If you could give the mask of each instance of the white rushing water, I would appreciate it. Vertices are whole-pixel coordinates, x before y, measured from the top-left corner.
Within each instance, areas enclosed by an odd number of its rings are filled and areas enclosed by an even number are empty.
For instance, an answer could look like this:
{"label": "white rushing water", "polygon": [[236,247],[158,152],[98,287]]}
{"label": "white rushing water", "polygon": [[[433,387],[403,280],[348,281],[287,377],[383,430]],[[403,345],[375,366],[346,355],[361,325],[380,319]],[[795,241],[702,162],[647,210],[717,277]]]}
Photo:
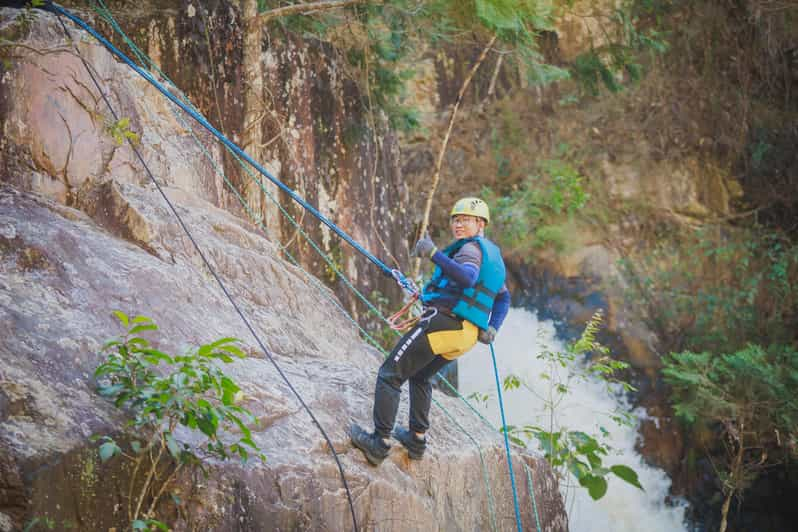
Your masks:
{"label": "white rushing water", "polygon": [[[670,506],[665,503],[671,481],[663,471],[646,465],[634,448],[637,437],[637,427],[618,426],[604,414],[624,405],[622,399],[608,395],[604,385],[597,381],[572,381],[567,399],[556,408],[556,425],[571,430],[580,430],[595,436],[602,426],[611,433],[605,442],[614,449],[603,460],[605,466],[624,464],[633,468],[638,473],[643,492],[610,474],[607,494],[598,501],[593,501],[585,489],[580,487],[562,488],[571,532],[643,531],[652,532],[675,532],[688,530],[684,521],[685,505]],[[536,314],[522,309],[511,309],[494,345],[500,378],[515,374],[537,393],[546,397],[551,382],[540,377],[547,369],[546,363],[536,357],[542,350],[563,351],[563,343],[556,339],[552,321],[538,321]],[[478,405],[488,419],[500,426],[500,416],[490,352],[487,346],[480,345],[458,361],[460,391],[466,396],[474,392],[490,395],[484,406]],[[549,416],[544,410],[543,401],[530,391],[521,388],[502,393],[508,425],[538,424],[548,428]],[[635,412],[638,418],[646,413]],[[571,476],[568,481],[575,484]]]}

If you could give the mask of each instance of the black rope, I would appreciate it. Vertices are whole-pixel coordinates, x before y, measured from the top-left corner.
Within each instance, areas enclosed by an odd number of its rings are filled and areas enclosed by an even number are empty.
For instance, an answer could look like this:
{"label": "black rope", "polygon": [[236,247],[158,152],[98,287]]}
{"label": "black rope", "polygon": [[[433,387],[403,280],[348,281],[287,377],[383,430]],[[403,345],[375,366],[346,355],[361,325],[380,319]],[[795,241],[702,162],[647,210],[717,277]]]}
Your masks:
{"label": "black rope", "polygon": [[[324,437],[335,460],[345,489],[352,518],[355,532],[359,531],[352,498],[340,459],[328,435],[312,411],[292,384],[275,360],[272,354],[262,341],[241,310],[219,276],[209,262],[172,203],[168,198],[152,173],[138,150],[128,137],[128,143],[143,166],[149,177],[163,198],[178,221],[204,263],[262,350],[303,407],[307,412]],[[68,39],[73,45],[77,54],[109,109],[116,122],[119,118],[101,87],[91,68],[81,54],[71,37],[59,13],[54,12]]]}

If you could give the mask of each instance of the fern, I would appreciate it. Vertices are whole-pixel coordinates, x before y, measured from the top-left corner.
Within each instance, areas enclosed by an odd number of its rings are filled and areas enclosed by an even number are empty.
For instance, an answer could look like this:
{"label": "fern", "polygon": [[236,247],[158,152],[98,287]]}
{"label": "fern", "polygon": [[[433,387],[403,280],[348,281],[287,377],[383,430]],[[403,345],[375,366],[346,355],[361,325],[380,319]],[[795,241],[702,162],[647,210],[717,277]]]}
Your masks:
{"label": "fern", "polygon": [[598,343],[596,337],[602,322],[602,312],[599,308],[587,323],[583,332],[579,339],[573,344],[572,350],[576,353],[581,354],[587,353],[603,347]]}

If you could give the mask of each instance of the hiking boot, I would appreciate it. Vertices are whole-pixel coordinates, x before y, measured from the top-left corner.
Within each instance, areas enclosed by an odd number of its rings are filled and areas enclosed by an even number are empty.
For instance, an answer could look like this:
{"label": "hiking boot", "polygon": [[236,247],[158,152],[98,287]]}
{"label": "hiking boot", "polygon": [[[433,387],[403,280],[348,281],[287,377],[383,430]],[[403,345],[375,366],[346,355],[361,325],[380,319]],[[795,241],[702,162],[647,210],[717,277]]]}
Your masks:
{"label": "hiking boot", "polygon": [[354,423],[350,428],[349,434],[353,445],[362,451],[367,459],[372,465],[377,466],[381,464],[384,459],[388,456],[390,450],[390,446],[385,444],[380,436],[375,433],[366,432],[363,428]]}
{"label": "hiking boot", "polygon": [[409,458],[415,460],[421,460],[426,448],[426,438],[421,439],[416,436],[416,434],[406,429],[396,427],[393,432],[393,437],[401,443],[407,450]]}

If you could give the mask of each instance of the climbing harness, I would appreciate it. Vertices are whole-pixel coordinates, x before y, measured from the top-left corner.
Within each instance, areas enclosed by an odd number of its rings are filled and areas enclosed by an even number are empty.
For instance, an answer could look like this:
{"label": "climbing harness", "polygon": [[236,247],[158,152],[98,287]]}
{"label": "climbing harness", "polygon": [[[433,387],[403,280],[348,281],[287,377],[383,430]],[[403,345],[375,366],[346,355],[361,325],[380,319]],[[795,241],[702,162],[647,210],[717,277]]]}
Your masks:
{"label": "climbing harness", "polygon": [[[427,321],[432,318],[434,314],[427,317],[423,315],[413,315],[415,310],[415,306],[419,299],[419,296],[416,292],[401,309],[387,318],[387,320],[392,330],[399,332],[405,332],[413,327],[422,320]],[[423,311],[425,313],[430,309],[437,310],[435,307],[429,307]]]}
{"label": "climbing harness", "polygon": [[[260,186],[262,190],[330,265],[330,261],[313,241],[253,174],[250,167],[268,179],[360,253],[381,269],[384,274],[393,278],[409,298],[409,302],[398,312],[386,320],[376,308],[357,291],[333,263],[331,267],[350,289],[374,312],[394,328],[411,322],[408,328],[418,323],[430,320],[437,312],[437,308],[429,307],[420,315],[400,321],[404,314],[412,315],[419,291],[414,282],[397,269],[391,269],[355,241],[347,234],[255,161],[240,148],[212,126],[189,102],[180,100],[146,71],[139,67],[107,40],[80,19],[48,0],[42,8],[53,12],[57,15],[67,37],[72,40],[59,16],[64,16],[89,33],[111,52],[149,82],[173,103],[216,137]],[[307,405],[279,367],[213,269],[175,209],[157,182],[132,142],[131,146],[153,182],[192,242],[196,250],[255,339],[322,433],[336,461],[348,499],[355,531],[358,527],[351,496],[340,460],[328,436]],[[513,493],[517,527],[521,531],[521,522],[500,388],[494,353],[491,345],[495,373],[497,382],[505,443]],[[433,399],[434,404],[440,408],[477,447],[488,494],[488,502],[493,530],[497,530],[493,500],[484,460],[480,446],[474,439],[439,402]],[[109,17],[103,17],[122,35],[144,65],[142,55],[122,31],[100,0]],[[441,379],[482,421],[494,428],[447,380]],[[88,65],[75,48],[91,77],[116,120],[116,115]],[[386,355],[385,351],[338,303],[334,301],[363,334]],[[256,218],[238,192],[222,172],[223,179],[252,217]],[[530,473],[527,469],[527,479],[529,483],[538,531],[540,526]],[[299,263],[284,249],[287,255],[295,265]],[[206,157],[213,159],[203,147]],[[220,173],[218,166],[214,163],[215,170]],[[178,89],[170,82],[177,94]],[[262,224],[258,222],[259,226],[266,231]]]}

